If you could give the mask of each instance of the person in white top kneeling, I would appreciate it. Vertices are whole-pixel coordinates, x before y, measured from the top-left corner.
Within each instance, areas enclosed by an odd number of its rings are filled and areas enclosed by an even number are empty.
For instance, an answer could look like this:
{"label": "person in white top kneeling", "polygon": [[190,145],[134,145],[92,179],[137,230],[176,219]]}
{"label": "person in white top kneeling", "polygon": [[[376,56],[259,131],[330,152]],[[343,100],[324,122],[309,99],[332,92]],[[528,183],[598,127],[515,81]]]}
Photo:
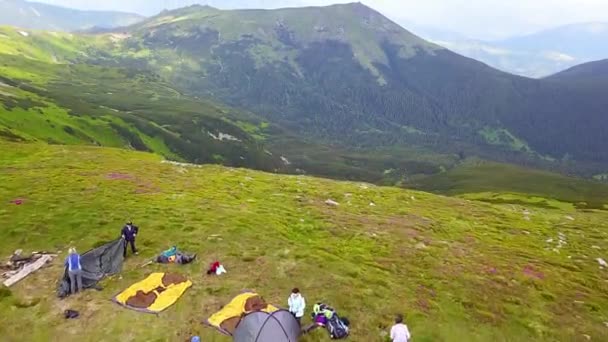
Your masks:
{"label": "person in white top kneeling", "polygon": [[408,342],[411,337],[408,327],[403,322],[403,316],[400,314],[396,316],[395,321],[396,324],[391,327],[390,335],[391,341],[396,342]]}

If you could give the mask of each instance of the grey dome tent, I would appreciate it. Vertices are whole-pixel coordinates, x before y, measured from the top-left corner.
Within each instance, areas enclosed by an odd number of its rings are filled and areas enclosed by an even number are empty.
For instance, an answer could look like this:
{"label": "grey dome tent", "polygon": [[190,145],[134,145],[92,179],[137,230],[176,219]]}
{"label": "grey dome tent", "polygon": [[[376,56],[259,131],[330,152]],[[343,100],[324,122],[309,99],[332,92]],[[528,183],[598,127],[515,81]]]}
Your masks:
{"label": "grey dome tent", "polygon": [[[123,255],[124,249],[124,240],[118,239],[93,249],[81,255],[82,277],[82,285],[84,289],[95,287],[100,280],[107,275],[117,274],[121,271],[124,259]],[[70,281],[66,267],[61,281],[57,293],[60,298],[67,297],[70,293]]]}
{"label": "grey dome tent", "polygon": [[262,311],[254,311],[242,317],[233,334],[234,342],[297,342],[300,335],[300,327],[297,321],[290,312],[283,310],[278,310],[270,313]]}

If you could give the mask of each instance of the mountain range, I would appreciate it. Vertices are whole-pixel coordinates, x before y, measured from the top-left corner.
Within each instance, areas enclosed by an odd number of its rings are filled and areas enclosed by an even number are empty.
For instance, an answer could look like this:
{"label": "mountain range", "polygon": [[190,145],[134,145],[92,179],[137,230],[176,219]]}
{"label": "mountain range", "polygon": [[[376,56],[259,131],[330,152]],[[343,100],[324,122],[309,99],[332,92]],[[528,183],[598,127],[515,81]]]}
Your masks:
{"label": "mountain range", "polygon": [[[170,78],[185,91],[195,95],[213,96],[233,106],[247,108],[295,132],[316,137],[330,143],[362,148],[408,144],[439,146],[447,151],[472,145],[488,147],[499,145],[509,150],[560,159],[568,155],[580,161],[606,161],[606,153],[599,147],[606,138],[598,129],[607,125],[603,114],[595,109],[605,101],[601,98],[587,98],[585,94],[570,95],[570,90],[548,82],[517,77],[498,71],[421,39],[361,3],[320,8],[312,7],[302,9],[222,11],[209,7],[194,7],[166,13],[135,25],[128,30],[129,38],[121,43],[135,54],[149,52],[148,67],[172,65]],[[230,26],[233,21],[242,22],[240,26]],[[587,133],[585,139],[580,136],[582,129]]]}
{"label": "mountain range", "polygon": [[467,38],[461,35],[434,29],[420,28],[422,36],[463,55],[476,59],[498,69],[525,76],[534,77],[545,77],[579,64],[602,59],[608,57],[608,23],[595,22],[573,24],[550,29],[527,35],[515,37],[499,41],[484,41]]}
{"label": "mountain range", "polygon": [[305,172],[334,177],[396,182],[411,181],[419,175],[436,174],[470,156],[561,170],[587,176],[604,173],[608,164],[605,109],[608,103],[600,88],[590,86],[607,79],[601,75],[588,82],[583,71],[574,72],[577,82],[565,80],[571,72],[541,81],[504,73],[420,38],[370,8],[358,3],[342,5],[272,10],[220,10],[207,6],[194,6],[166,12],[124,28],[98,34],[66,34],[25,32],[6,28],[0,36],[0,70],[3,76],[3,101],[8,112],[0,122],[4,136],[16,140],[41,140],[56,143],[91,143],[153,151],[175,159],[290,172]]}
{"label": "mountain range", "polygon": [[127,26],[135,23],[143,19],[142,16],[135,14],[110,11],[84,11],[50,5],[41,3],[31,2],[20,0],[0,0],[0,25],[7,25],[30,29],[34,29],[60,31],[72,31],[89,29],[97,27],[100,28],[108,28],[120,26]]}
{"label": "mountain range", "polygon": [[[464,35],[442,29],[420,25],[410,20],[400,19],[399,23],[422,37],[463,55],[483,62],[497,69],[519,75],[536,78],[545,77],[579,64],[608,57],[608,23],[597,22],[572,24],[521,36],[516,36],[498,41],[486,41],[468,38]],[[172,2],[135,0],[122,5],[120,8],[138,14],[124,13],[112,11],[91,11],[90,9],[110,9],[112,5],[96,4],[81,5],[78,10],[22,0],[1,0],[0,5],[0,24],[32,29],[71,31],[128,26],[144,19],[142,15],[153,16],[164,10],[178,8],[200,3],[223,9],[251,9],[260,8],[271,9],[283,7],[299,7],[306,6],[306,1],[286,0],[280,2],[231,0],[217,1],[177,0]],[[69,7],[76,4],[72,1],[56,0],[47,2]]]}

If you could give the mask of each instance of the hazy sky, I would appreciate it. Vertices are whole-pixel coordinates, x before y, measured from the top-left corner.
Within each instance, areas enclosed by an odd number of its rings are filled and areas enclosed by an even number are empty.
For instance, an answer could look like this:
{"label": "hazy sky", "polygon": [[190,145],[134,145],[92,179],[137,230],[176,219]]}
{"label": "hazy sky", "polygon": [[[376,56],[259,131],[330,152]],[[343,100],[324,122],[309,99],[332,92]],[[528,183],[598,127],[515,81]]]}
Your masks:
{"label": "hazy sky", "polygon": [[[608,0],[366,0],[362,2],[403,24],[412,23],[461,33],[474,38],[490,39],[522,34],[571,23],[599,21],[608,22]],[[217,7],[260,7],[273,8],[286,6],[311,5],[352,2],[339,0],[171,0],[37,0],[43,2],[85,9],[121,10],[150,15],[164,8],[179,7],[194,3],[208,3]]]}

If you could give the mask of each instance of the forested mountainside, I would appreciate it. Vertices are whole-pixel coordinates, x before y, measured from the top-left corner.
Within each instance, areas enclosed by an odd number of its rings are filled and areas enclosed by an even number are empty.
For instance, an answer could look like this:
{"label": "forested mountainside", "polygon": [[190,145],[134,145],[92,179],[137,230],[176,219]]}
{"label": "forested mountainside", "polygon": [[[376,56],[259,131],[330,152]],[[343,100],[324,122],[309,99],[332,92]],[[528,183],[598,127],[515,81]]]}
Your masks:
{"label": "forested mountainside", "polygon": [[105,42],[94,37],[69,34],[30,32],[26,37],[13,28],[0,29],[0,137],[14,141],[37,141],[55,144],[87,144],[117,147],[126,147],[142,151],[153,151],[170,159],[200,163],[221,163],[226,165],[251,167],[264,170],[275,170],[284,165],[279,156],[274,156],[263,148],[261,131],[269,124],[254,116],[210,101],[185,96],[151,72],[141,69],[96,65],[87,61]]}
{"label": "forested mountainside", "polygon": [[232,105],[249,109],[302,135],[316,137],[330,143],[362,148],[415,144],[449,152],[484,150],[488,151],[505,150],[552,159],[572,158],[584,162],[608,162],[608,152],[602,146],[607,142],[605,133],[608,123],[599,109],[608,105],[606,97],[550,82],[519,77],[497,71],[483,64],[424,41],[362,4],[350,4],[316,8],[222,11],[213,8],[196,6],[164,13],[125,30],[126,37],[118,44],[118,48],[143,57],[132,60],[152,68],[188,93],[215,97]]}
{"label": "forested mountainside", "polygon": [[546,78],[551,80],[564,82],[565,83],[573,81],[574,82],[605,82],[608,78],[608,59],[592,62],[579,65],[568,69],[564,71]]}

